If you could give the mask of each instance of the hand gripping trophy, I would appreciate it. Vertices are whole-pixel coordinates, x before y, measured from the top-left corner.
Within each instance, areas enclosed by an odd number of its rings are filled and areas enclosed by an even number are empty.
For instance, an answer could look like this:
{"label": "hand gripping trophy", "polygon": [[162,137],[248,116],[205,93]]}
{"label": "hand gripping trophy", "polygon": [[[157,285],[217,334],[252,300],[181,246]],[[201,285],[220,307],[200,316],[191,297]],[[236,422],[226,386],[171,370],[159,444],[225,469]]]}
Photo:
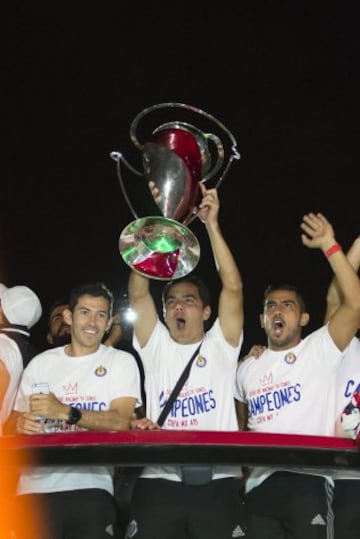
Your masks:
{"label": "hand gripping trophy", "polygon": [[[128,207],[135,218],[121,233],[119,240],[119,250],[124,261],[133,269],[150,278],[161,280],[171,280],[185,276],[195,268],[200,258],[200,248],[198,240],[188,226],[197,215],[200,192],[199,182],[215,181],[216,188],[221,184],[233,160],[240,159],[235,138],[219,120],[200,109],[181,103],[160,103],[145,109],[136,116],[130,127],[130,137],[135,147],[142,152],[143,171],[136,170],[119,152],[111,152],[110,157],[117,162],[117,173],[121,189]],[[180,109],[204,121],[214,123],[228,138],[231,146],[230,155],[226,163],[224,146],[221,140],[216,134],[206,133],[188,122],[176,120],[162,123],[152,131],[146,142],[139,142],[137,134],[139,124],[147,116],[163,109]],[[140,217],[135,210],[125,185],[121,168],[121,162],[133,174],[142,180],[139,191],[143,193],[145,188],[153,203],[152,214]]]}

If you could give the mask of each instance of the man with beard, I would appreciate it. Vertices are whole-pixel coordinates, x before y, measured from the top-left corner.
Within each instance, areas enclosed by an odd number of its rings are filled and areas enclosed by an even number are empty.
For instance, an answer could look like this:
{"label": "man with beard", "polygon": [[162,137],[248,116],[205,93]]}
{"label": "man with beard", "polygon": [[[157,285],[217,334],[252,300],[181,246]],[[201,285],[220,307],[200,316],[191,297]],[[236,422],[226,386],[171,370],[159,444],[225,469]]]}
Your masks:
{"label": "man with beard", "polygon": [[[336,278],[342,300],[341,304],[324,326],[302,339],[302,329],[308,324],[309,316],[303,299],[296,287],[289,285],[270,286],[265,291],[263,309],[260,320],[267,337],[267,347],[258,360],[255,356],[249,357],[239,364],[235,394],[244,417],[248,415],[247,424],[249,430],[258,432],[334,436],[334,414],[336,402],[336,374],[344,351],[356,333],[360,316],[360,283],[357,275],[335,238],[333,227],[321,213],[305,215],[301,224],[302,242],[306,247],[321,249],[327,259]],[[329,471],[317,469],[310,470],[300,466],[256,467],[250,469],[246,484],[247,536],[253,539],[284,539],[290,536],[294,539],[325,539],[333,536],[333,516],[331,505],[333,494],[333,480]]]}

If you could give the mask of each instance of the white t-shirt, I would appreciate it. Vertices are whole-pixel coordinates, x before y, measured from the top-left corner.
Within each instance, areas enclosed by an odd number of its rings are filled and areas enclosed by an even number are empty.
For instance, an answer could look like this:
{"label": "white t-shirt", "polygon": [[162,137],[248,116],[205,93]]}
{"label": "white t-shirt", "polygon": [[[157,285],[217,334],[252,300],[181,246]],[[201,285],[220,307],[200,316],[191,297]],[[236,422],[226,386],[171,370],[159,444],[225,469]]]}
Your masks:
{"label": "white t-shirt", "polygon": [[[247,404],[249,413],[248,428],[252,431],[274,433],[334,436],[336,396],[335,398],[336,371],[343,353],[335,346],[326,325],[303,339],[297,346],[286,351],[275,351],[267,349],[258,360],[252,357],[239,364],[236,380],[235,399]],[[317,475],[323,475],[318,468],[308,469],[300,467],[253,467],[246,485],[247,492],[260,484],[270,475],[276,471],[292,471]]]}
{"label": "white t-shirt", "polygon": [[[34,357],[24,371],[15,403],[14,409],[21,412],[28,410],[28,398],[32,393],[32,384],[37,383],[47,383],[51,392],[63,403],[77,407],[81,410],[108,411],[112,400],[123,397],[134,397],[141,404],[139,371],[134,357],[130,353],[101,345],[95,353],[86,356],[70,357],[65,352],[65,347],[52,348]],[[113,471],[112,467],[100,466],[77,466],[70,463],[68,466],[48,466],[22,469],[18,487],[19,494],[62,491],[91,488],[101,488],[113,493],[112,475]],[[46,432],[63,432],[73,430],[84,430],[74,425],[69,425],[62,421],[46,420],[45,425]]]}
{"label": "white t-shirt", "polygon": [[[217,318],[210,330],[206,332],[198,357],[193,362],[189,377],[168,415],[162,428],[172,430],[237,431],[238,427],[232,389],[234,384],[239,353],[243,339],[242,334],[237,347],[233,347],[225,340]],[[147,417],[156,422],[175,385],[199,343],[184,345],[173,340],[164,324],[159,319],[145,347],[141,348],[134,334],[134,347],[138,352],[143,363],[145,376],[145,392],[147,396]],[[142,477],[161,478],[179,481],[179,475],[175,466],[158,467],[145,467]],[[216,467],[215,478],[241,475],[240,467],[226,467]]]}
{"label": "white t-shirt", "polygon": [[[341,416],[342,412],[351,399],[352,394],[356,389],[360,389],[360,339],[354,337],[344,352],[342,359],[337,372],[336,412],[336,435],[340,437],[349,437],[343,430],[341,423]],[[348,470],[337,468],[333,474],[334,479],[360,479],[360,471],[354,470]]]}
{"label": "white t-shirt", "polygon": [[12,410],[21,376],[23,369],[23,361],[21,353],[18,346],[15,341],[4,334],[0,332],[0,358],[9,374],[10,378],[8,387],[3,400],[3,403],[0,410],[0,436],[2,433],[2,425],[4,425],[8,418]]}

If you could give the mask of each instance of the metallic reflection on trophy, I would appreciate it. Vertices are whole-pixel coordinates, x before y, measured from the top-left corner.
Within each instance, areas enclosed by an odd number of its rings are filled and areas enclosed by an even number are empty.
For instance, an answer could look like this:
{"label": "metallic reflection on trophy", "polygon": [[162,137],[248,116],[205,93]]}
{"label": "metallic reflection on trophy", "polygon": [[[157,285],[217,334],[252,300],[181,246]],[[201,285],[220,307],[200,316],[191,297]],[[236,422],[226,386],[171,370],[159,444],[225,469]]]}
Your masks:
{"label": "metallic reflection on trophy", "polygon": [[[139,171],[126,160],[120,152],[113,152],[109,155],[117,162],[117,173],[122,192],[129,208],[135,218],[121,233],[119,240],[119,250],[124,261],[133,269],[150,278],[161,280],[177,279],[190,273],[196,266],[200,257],[200,248],[198,240],[188,226],[196,216],[201,195],[199,183],[214,179],[216,188],[221,184],[233,160],[241,158],[236,148],[236,140],[226,127],[214,117],[200,109],[181,103],[161,103],[145,109],[136,116],[130,127],[130,137],[135,147],[141,151],[143,171]],[[137,134],[139,123],[151,114],[174,108],[183,110],[183,115],[189,113],[199,121],[215,124],[218,131],[226,135],[230,145],[229,158],[225,162],[225,148],[218,134],[204,132],[186,121],[167,121],[152,130],[145,142],[139,142]],[[121,166],[121,162],[139,181],[137,191],[151,198],[153,205],[151,215],[140,216],[135,210],[124,181]]]}

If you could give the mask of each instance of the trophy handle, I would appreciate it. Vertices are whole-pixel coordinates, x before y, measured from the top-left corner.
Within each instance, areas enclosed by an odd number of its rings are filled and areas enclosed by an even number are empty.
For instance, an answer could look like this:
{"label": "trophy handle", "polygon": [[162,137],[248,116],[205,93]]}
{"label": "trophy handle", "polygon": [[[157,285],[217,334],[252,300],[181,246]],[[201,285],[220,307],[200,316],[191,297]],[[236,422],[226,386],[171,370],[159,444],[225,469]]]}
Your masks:
{"label": "trophy handle", "polygon": [[[228,128],[219,120],[214,116],[194,106],[177,102],[166,102],[164,103],[156,104],[142,110],[134,119],[130,127],[130,137],[133,143],[139,150],[143,151],[144,145],[138,139],[136,133],[139,122],[147,115],[160,109],[169,108],[179,108],[187,110],[203,116],[217,125],[227,136],[231,143],[231,154],[223,171],[216,183],[215,188],[218,188],[223,181],[234,159],[238,160],[242,157],[237,148],[237,142],[234,136]],[[216,172],[218,172],[223,162],[224,156],[224,149],[219,137],[210,133],[205,134],[202,135],[214,143],[217,148],[218,154],[217,162],[214,167],[210,172],[207,172],[201,182],[207,181],[213,177]],[[194,217],[190,218],[190,222],[195,218],[196,214],[195,212]]]}
{"label": "trophy handle", "polygon": [[203,178],[201,182],[205,182],[211,179],[218,171],[222,165],[224,160],[224,150],[223,145],[219,137],[211,133],[204,133],[203,136],[210,141],[215,144],[217,151],[217,159],[212,169],[207,172]]}
{"label": "trophy handle", "polygon": [[116,160],[117,174],[121,190],[128,207],[136,220],[140,217],[135,210],[130,200],[127,192],[125,186],[122,176],[120,163],[123,162],[129,170],[137,176],[142,177],[142,173],[136,170],[123,156],[120,152],[114,151],[110,153],[110,156],[115,162]]}
{"label": "trophy handle", "polygon": [[[223,181],[234,159],[239,160],[241,156],[237,149],[237,141],[233,135],[222,122],[212,115],[196,107],[182,103],[174,102],[165,102],[148,107],[142,110],[134,119],[130,127],[130,138],[133,143],[140,151],[144,150],[145,145],[138,140],[137,133],[138,123],[147,115],[160,109],[171,108],[181,108],[198,114],[215,123],[227,136],[230,140],[231,144],[231,153],[227,162],[222,172],[215,185],[217,189]],[[202,136],[212,142],[217,147],[217,158],[216,162],[211,170],[206,170],[201,182],[208,182],[220,169],[224,160],[224,150],[223,145],[219,137],[211,133],[202,133]],[[113,152],[109,155],[117,162],[118,175],[121,188],[128,206],[135,217],[138,217],[128,197],[121,177],[120,168],[120,159],[127,167],[127,168],[139,176],[143,175],[131,166],[119,152]],[[192,214],[186,219],[186,224],[190,224],[194,220],[197,215],[198,209],[194,207]],[[159,127],[167,126],[165,124]]]}
{"label": "trophy handle", "polygon": [[157,110],[165,108],[180,108],[188,110],[203,116],[218,125],[227,135],[231,142],[231,149],[233,154],[229,161],[242,158],[237,149],[237,141],[231,132],[227,129],[225,125],[212,115],[200,109],[193,106],[182,103],[174,102],[167,102],[154,105],[144,109],[134,119],[130,128],[130,138],[135,146],[142,151],[145,146],[141,143],[140,143],[136,135],[137,126],[144,116]]}

